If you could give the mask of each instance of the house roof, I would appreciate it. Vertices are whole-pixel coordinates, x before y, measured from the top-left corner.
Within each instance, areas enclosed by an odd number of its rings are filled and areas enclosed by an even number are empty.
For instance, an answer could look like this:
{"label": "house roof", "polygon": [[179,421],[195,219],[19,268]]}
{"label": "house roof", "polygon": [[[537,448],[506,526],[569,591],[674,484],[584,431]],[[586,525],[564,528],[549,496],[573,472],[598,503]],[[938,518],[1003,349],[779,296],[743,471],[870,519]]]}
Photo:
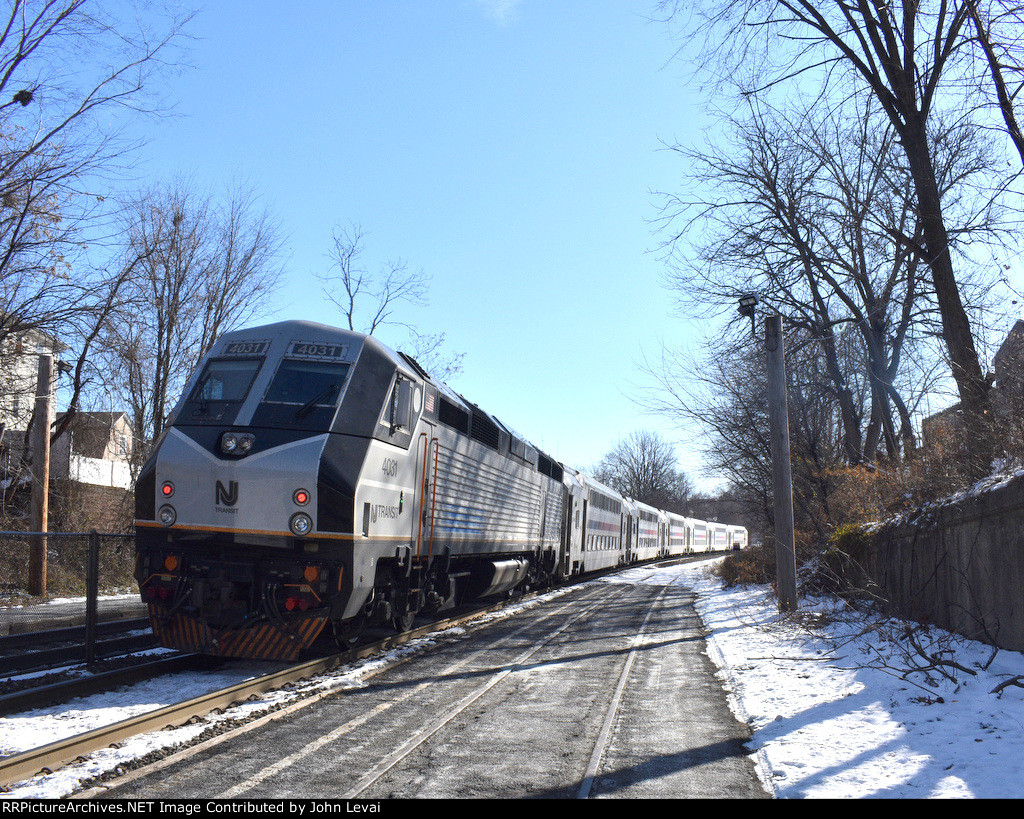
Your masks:
{"label": "house roof", "polygon": [[[1018,320],[1008,334],[1006,338],[993,358],[993,364],[997,379],[1006,374],[1009,369],[1018,369],[1024,362],[1024,321]],[[1016,376],[1020,375],[1019,370]]]}

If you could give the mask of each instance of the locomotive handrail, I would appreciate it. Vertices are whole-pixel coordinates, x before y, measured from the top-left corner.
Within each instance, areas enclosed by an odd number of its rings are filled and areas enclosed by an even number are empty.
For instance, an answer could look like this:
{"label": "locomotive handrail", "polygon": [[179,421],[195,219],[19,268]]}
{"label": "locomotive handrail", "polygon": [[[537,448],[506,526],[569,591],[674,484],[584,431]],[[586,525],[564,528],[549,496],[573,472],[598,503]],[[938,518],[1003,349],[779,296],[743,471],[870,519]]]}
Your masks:
{"label": "locomotive handrail", "polygon": [[440,444],[438,437],[433,437],[430,444],[434,446],[434,467],[433,484],[431,488],[431,516],[430,533],[428,551],[428,557],[432,555],[434,540],[434,531],[436,511],[436,500],[437,478]]}
{"label": "locomotive handrail", "polygon": [[416,554],[418,558],[422,546],[423,531],[426,499],[427,475],[427,468],[429,457],[429,452],[430,444],[427,432],[425,432],[420,434],[424,446],[423,450],[422,473],[419,497],[419,513],[417,521],[416,542]]}

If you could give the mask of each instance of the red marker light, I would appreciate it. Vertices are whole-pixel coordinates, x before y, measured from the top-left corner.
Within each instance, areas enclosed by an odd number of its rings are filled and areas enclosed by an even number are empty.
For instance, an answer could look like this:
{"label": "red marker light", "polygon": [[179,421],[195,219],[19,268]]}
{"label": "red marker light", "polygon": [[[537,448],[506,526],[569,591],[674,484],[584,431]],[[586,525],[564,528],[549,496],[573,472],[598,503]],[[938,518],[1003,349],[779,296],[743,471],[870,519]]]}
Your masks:
{"label": "red marker light", "polygon": [[304,506],[309,502],[309,493],[303,489],[298,489],[293,496],[293,500],[297,505]]}
{"label": "red marker light", "polygon": [[172,483],[167,482],[162,485],[162,493],[165,497],[169,497],[173,496],[174,492],[174,487]]}

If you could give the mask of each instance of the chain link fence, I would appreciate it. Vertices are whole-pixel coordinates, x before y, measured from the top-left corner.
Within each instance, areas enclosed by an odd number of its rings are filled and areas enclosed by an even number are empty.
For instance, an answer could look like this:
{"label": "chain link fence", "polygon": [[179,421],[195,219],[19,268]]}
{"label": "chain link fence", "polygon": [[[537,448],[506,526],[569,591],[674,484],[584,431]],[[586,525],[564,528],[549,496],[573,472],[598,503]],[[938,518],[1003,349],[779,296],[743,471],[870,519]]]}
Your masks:
{"label": "chain link fence", "polygon": [[[134,576],[134,535],[96,532],[57,532],[41,533],[0,531],[0,636],[78,626],[94,627],[97,622],[145,617],[146,613]],[[41,575],[45,580],[45,594],[31,594],[33,574],[37,583]],[[41,571],[40,557],[45,551],[45,571]],[[37,565],[33,573],[33,558]]]}

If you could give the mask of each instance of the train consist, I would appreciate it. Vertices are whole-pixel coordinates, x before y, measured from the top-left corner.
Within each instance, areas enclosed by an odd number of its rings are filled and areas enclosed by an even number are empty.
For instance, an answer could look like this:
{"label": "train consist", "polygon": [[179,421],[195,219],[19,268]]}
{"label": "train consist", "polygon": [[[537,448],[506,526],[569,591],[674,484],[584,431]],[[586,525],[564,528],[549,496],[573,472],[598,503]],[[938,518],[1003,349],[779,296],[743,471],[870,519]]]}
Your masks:
{"label": "train consist", "polygon": [[436,613],[466,600],[549,584],[579,574],[672,555],[746,547],[745,528],[692,520],[630,500],[584,474],[562,466],[491,415],[429,376],[411,357],[390,351],[374,338],[309,322],[288,321],[225,334],[199,364],[136,484],[136,577],[155,632],[164,646],[232,657],[293,659],[329,628],[340,644],[352,640],[368,624],[409,628],[416,613]]}

